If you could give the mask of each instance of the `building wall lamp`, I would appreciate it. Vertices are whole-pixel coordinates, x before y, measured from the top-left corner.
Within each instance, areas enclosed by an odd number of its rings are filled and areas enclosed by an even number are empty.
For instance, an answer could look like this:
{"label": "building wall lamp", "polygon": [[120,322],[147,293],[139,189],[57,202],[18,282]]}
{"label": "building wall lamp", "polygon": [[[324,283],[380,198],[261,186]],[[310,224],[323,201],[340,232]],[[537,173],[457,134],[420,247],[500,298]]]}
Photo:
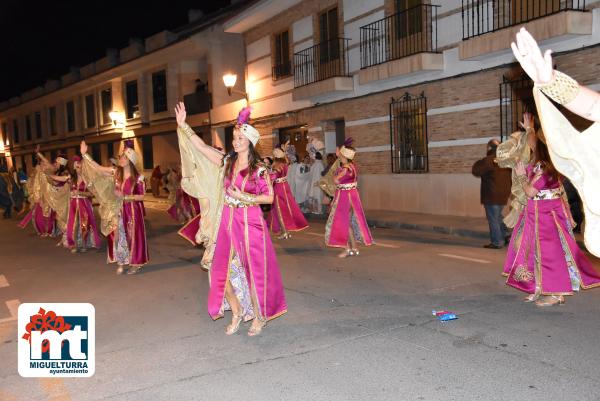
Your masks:
{"label": "building wall lamp", "polygon": [[234,88],[237,80],[237,76],[238,75],[229,73],[224,75],[223,76],[223,81],[226,88],[229,96],[231,96],[233,92],[234,93],[239,94],[244,96],[247,106],[249,103],[249,96],[247,92],[241,91]]}

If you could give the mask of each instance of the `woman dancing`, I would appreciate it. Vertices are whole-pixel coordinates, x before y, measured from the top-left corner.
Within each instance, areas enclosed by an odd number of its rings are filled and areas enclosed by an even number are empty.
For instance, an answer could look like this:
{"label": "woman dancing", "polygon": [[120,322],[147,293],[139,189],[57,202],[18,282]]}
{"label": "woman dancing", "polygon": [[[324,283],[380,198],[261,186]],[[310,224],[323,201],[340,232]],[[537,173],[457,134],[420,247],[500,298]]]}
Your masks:
{"label": "woman dancing", "polygon": [[27,182],[27,189],[33,206],[29,212],[18,225],[24,229],[30,221],[31,222],[37,234],[43,237],[55,237],[60,235],[61,230],[57,221],[56,211],[52,209],[50,192],[53,184],[60,188],[65,182],[49,181],[48,175],[59,176],[64,176],[68,174],[67,168],[68,160],[62,155],[58,155],[52,164],[39,152],[39,144],[36,148],[36,154],[38,162],[33,173]]}
{"label": "woman dancing", "polygon": [[357,240],[368,246],[372,245],[373,241],[362,206],[357,187],[358,181],[358,173],[357,168],[353,160],[357,151],[348,144],[341,147],[338,152],[339,166],[334,173],[333,180],[336,186],[336,190],[325,230],[325,241],[328,246],[346,248],[338,257],[359,256],[359,251],[357,247]]}
{"label": "woman dancing", "polygon": [[[508,285],[530,294],[524,301],[535,302],[539,306],[549,306],[565,303],[564,296],[572,294],[581,288],[585,289],[600,286],[600,276],[578,246],[572,231],[573,223],[561,184],[562,178],[553,165],[546,145],[538,136],[532,147],[533,153],[528,164],[518,161],[515,170],[518,182],[527,198],[526,203],[517,221],[510,243],[503,273],[507,278]],[[533,127],[525,126],[526,132],[533,132]]]}
{"label": "woman dancing", "polygon": [[255,149],[260,137],[258,131],[247,123],[249,116],[249,107],[241,111],[234,129],[233,142],[233,151],[226,155],[203,142],[186,123],[185,105],[181,101],[175,109],[178,126],[178,135],[182,161],[183,189],[200,200],[202,217],[200,231],[196,237],[206,248],[202,263],[209,267],[210,286],[208,300],[208,313],[214,319],[222,317],[225,310],[232,310],[232,320],[225,330],[226,335],[236,334],[242,322],[254,319],[247,335],[255,336],[261,333],[267,321],[285,313],[287,308],[278,263],[263,214],[259,205],[273,203],[273,189],[269,175]]}
{"label": "woman dancing", "polygon": [[168,183],[167,187],[169,191],[169,201],[171,204],[167,212],[174,220],[180,223],[184,223],[188,222],[196,216],[200,214],[200,208],[198,200],[188,195],[181,187],[181,173],[175,169],[171,169],[168,175]]}
{"label": "woman dancing", "polygon": [[[558,171],[568,178],[577,190],[582,200],[585,215],[584,238],[587,250],[600,258],[600,177],[598,173],[600,166],[600,93],[582,85],[567,75],[555,69],[550,49],[543,53],[530,33],[522,28],[516,36],[516,43],[511,44],[515,57],[535,84],[533,92],[541,123],[552,160]],[[575,129],[567,118],[555,106],[549,99],[564,106],[569,110],[595,123],[581,133]]]}
{"label": "woman dancing", "polygon": [[72,156],[73,170],[70,176],[62,176],[52,175],[49,177],[58,182],[62,182],[69,186],[68,194],[69,198],[61,202],[67,203],[65,222],[65,226],[63,243],[72,253],[81,252],[85,252],[90,248],[100,248],[100,238],[98,232],[91,199],[92,195],[83,179],[81,172],[81,158],[78,156]]}
{"label": "woman dancing", "polygon": [[291,237],[289,231],[300,231],[308,228],[308,224],[293,195],[287,179],[289,164],[285,151],[286,145],[282,148],[276,147],[273,152],[274,161],[272,165],[272,170],[271,179],[273,183],[274,199],[272,207],[267,219],[269,227],[273,233],[278,234],[278,239],[287,239]]}
{"label": "woman dancing", "polygon": [[88,148],[86,143],[82,140],[80,150],[83,156],[82,175],[89,188],[100,203],[100,215],[102,219],[102,233],[107,236],[107,263],[118,263],[116,274],[122,274],[125,270],[125,266],[129,266],[126,274],[136,274],[149,260],[144,218],[145,212],[143,202],[145,191],[145,184],[139,157],[132,147],[132,143],[126,142],[123,152],[119,157],[117,167],[104,167],[95,162],[87,152]]}

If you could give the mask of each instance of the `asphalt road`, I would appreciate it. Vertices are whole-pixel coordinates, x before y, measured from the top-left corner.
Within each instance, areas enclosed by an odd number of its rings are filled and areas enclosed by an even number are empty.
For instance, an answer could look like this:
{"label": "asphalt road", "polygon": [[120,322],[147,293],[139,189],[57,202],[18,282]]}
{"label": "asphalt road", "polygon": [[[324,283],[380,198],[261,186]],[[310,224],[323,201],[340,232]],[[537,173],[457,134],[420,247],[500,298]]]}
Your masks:
{"label": "asphalt road", "polygon": [[[0,223],[0,400],[408,400],[600,400],[600,288],[568,298],[566,305],[544,309],[522,302],[523,295],[504,285],[501,272],[505,251],[484,250],[479,241],[413,231],[373,230],[379,245],[363,250],[359,258],[336,259],[337,250],[323,247],[323,223],[312,223],[311,228],[284,242],[275,240],[290,312],[270,323],[260,337],[248,338],[246,325],[232,338],[222,334],[228,319],[213,322],[206,312],[207,274],[198,267],[201,253],[176,235],[177,226],[167,219],[163,204],[148,204],[151,263],[137,276],[116,276],[113,267],[106,265],[104,251],[73,255],[55,245],[55,240],[37,238],[30,229],[17,229],[15,220]],[[96,374],[90,379],[24,379],[17,373],[17,325],[11,314],[19,302],[91,302],[96,308]],[[458,314],[459,320],[441,323],[430,314],[433,309],[448,309]]]}

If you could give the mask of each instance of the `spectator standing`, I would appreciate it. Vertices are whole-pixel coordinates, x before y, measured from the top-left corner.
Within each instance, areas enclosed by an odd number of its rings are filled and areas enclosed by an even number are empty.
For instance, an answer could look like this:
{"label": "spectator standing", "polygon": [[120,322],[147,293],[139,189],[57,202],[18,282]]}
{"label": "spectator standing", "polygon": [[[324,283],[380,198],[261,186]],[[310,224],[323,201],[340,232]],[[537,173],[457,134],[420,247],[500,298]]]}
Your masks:
{"label": "spectator standing", "polygon": [[511,170],[499,167],[496,161],[496,149],[500,142],[496,139],[491,139],[487,145],[487,155],[475,163],[472,168],[472,172],[474,176],[481,178],[481,202],[485,209],[490,231],[490,243],[483,247],[490,249],[499,249],[508,244],[508,229],[502,220],[502,211],[508,201],[511,189]]}

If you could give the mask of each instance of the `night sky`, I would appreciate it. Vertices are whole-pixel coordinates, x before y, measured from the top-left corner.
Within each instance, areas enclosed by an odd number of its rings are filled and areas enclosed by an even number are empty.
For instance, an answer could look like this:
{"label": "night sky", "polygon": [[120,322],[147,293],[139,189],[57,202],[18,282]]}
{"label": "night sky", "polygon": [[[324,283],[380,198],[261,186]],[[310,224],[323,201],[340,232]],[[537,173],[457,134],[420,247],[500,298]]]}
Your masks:
{"label": "night sky", "polygon": [[174,1],[142,0],[124,0],[115,2],[99,1],[47,0],[43,1],[9,0],[0,0],[0,47],[1,51],[0,102],[42,84],[48,79],[56,79],[69,72],[69,66],[82,66],[106,56],[106,48],[122,48],[128,45],[130,37],[144,38],[166,29],[172,29],[188,23],[188,9],[201,9],[207,14],[229,4],[229,0],[178,0]]}

